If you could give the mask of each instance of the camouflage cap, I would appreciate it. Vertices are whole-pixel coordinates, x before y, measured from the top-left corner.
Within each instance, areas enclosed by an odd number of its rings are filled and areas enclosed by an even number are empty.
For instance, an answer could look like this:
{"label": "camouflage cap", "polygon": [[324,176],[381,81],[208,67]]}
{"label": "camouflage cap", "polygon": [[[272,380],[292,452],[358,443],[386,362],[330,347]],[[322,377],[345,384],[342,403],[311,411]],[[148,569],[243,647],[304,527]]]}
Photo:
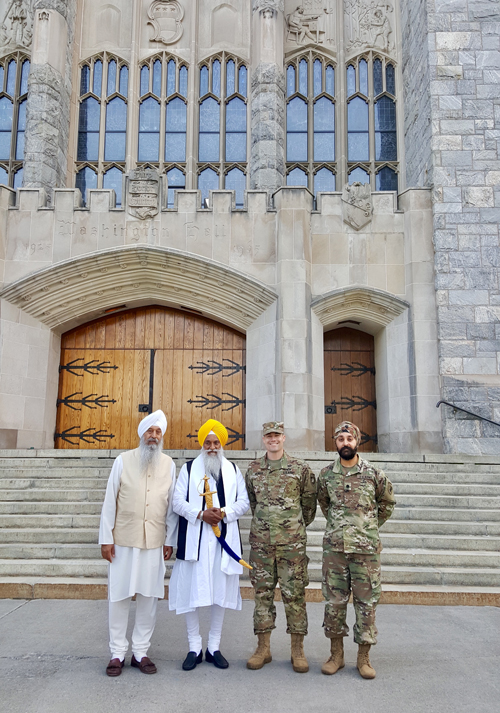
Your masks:
{"label": "camouflage cap", "polygon": [[264,436],[270,433],[275,433],[284,434],[284,422],[271,421],[273,422],[267,422],[263,424],[263,428],[262,435]]}
{"label": "camouflage cap", "polygon": [[361,436],[360,429],[356,425],[348,421],[344,421],[337,425],[334,434],[335,440],[342,433],[348,433],[354,437],[359,445],[361,440]]}

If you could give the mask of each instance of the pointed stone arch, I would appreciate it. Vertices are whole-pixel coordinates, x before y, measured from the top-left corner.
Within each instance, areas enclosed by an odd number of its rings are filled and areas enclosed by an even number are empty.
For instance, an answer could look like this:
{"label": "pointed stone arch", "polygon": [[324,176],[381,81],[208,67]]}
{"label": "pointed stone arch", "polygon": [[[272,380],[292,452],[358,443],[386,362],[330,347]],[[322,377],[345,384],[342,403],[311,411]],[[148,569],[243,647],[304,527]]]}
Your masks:
{"label": "pointed stone arch", "polygon": [[266,285],[251,277],[221,264],[206,259],[172,250],[144,245],[107,250],[67,260],[29,275],[6,287],[0,296],[23,310],[49,327],[60,333],[102,315],[107,310],[124,305],[129,308],[150,304],[157,304],[191,309],[242,331],[246,330],[277,298],[276,293]]}

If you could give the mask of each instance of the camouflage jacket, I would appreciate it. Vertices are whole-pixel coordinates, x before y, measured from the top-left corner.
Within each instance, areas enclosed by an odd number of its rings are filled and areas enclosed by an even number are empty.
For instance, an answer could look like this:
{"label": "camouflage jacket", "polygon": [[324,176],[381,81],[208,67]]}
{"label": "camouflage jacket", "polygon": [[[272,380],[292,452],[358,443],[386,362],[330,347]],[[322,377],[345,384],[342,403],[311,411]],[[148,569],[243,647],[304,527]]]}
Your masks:
{"label": "camouflage jacket", "polygon": [[308,464],[284,453],[280,467],[272,470],[266,455],[250,463],[245,477],[247,489],[253,516],[249,540],[251,545],[285,545],[299,543],[306,544],[306,527],[314,520],[317,505],[316,478]]}
{"label": "camouflage jacket", "polygon": [[360,457],[359,462],[344,475],[339,458],[321,471],[318,480],[318,500],[327,522],[324,538],[324,543],[330,550],[364,554],[380,552],[382,548],[379,535],[379,527],[392,515],[395,504],[392,484],[383,472]]}

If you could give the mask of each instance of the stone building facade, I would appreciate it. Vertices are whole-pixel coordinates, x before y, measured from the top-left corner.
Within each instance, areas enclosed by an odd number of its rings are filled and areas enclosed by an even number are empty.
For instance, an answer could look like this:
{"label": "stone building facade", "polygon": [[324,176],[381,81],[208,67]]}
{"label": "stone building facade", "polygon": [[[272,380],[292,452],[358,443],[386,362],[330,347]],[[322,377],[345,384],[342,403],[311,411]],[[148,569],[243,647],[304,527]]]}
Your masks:
{"label": "stone building facade", "polygon": [[[373,335],[373,374],[376,396],[376,440],[380,451],[499,453],[498,426],[435,405],[441,399],[493,420],[500,420],[499,161],[500,14],[495,0],[251,0],[0,0],[0,259],[2,286],[0,310],[0,448],[52,448],[60,398],[61,337],[68,331],[121,310],[157,305],[203,315],[246,336],[245,442],[248,448],[260,447],[260,424],[271,419],[285,420],[291,448],[323,451],[333,415],[343,417],[341,403],[351,403],[351,416],[375,402],[353,395],[326,401],[325,332],[341,329]],[[357,362],[336,368],[356,385]]]}

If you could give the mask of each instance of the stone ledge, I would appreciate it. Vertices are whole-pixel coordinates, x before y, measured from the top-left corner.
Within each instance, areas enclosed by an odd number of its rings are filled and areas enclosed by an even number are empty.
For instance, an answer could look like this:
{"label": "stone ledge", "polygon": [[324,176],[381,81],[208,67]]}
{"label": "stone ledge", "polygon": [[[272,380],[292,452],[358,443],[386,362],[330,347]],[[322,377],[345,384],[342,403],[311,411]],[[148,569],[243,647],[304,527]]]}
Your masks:
{"label": "stone ledge", "polygon": [[[408,586],[384,585],[380,604],[420,605],[435,606],[489,606],[500,607],[500,588],[492,587],[450,587],[434,588],[430,586]],[[107,585],[105,579],[86,580],[76,578],[72,580],[67,579],[33,578],[20,579],[12,578],[0,578],[0,599],[66,599],[103,600],[107,599]],[[312,583],[306,590],[306,602],[323,602],[321,583]],[[240,588],[242,600],[254,600],[254,589],[246,584],[242,584]],[[281,593],[278,587],[275,591],[275,601],[282,601]],[[168,584],[165,588],[165,598],[168,598]]]}

